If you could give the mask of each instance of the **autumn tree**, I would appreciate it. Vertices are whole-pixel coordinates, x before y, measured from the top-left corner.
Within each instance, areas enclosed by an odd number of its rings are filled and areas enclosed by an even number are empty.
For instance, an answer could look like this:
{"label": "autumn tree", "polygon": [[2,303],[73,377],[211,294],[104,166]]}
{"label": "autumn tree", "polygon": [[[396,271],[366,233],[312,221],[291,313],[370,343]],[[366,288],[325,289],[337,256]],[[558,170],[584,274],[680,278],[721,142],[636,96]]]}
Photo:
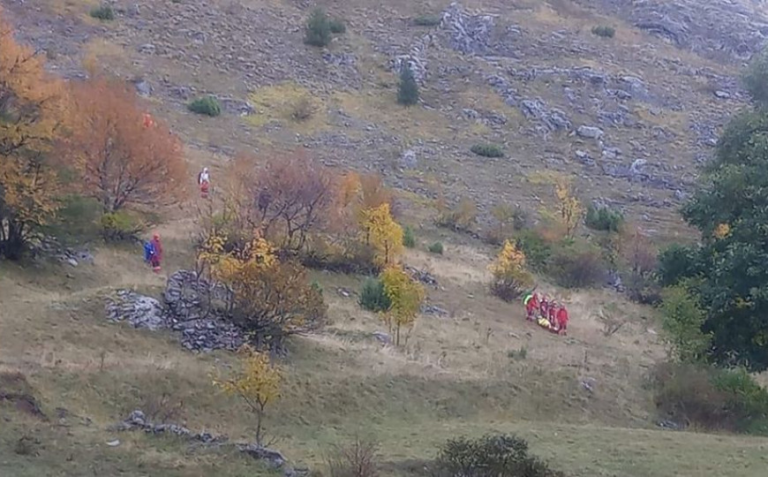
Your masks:
{"label": "autumn tree", "polygon": [[401,226],[394,221],[390,212],[390,207],[387,202],[375,208],[363,210],[361,222],[361,233],[366,243],[372,246],[376,252],[375,260],[378,265],[384,267],[392,265],[396,263],[398,256],[402,253],[403,245],[403,230]]}
{"label": "autumn tree", "polygon": [[575,231],[584,213],[584,210],[579,200],[575,197],[571,181],[565,178],[558,177],[555,182],[555,195],[557,202],[557,214],[559,218],[559,222],[562,227],[565,238],[570,239],[574,238]]}
{"label": "autumn tree", "polygon": [[391,332],[395,329],[395,345],[400,345],[401,327],[412,328],[418,315],[425,296],[425,291],[422,285],[414,280],[399,266],[390,266],[381,273],[381,281],[390,303],[389,309],[382,315]]}
{"label": "autumn tree", "polygon": [[542,215],[558,226],[558,232],[565,240],[572,240],[575,236],[576,230],[585,212],[583,207],[575,194],[572,182],[570,178],[558,174],[552,175],[545,175],[545,181],[553,186],[554,190],[555,204],[554,210],[546,209],[542,210]]}
{"label": "autumn tree", "polygon": [[339,180],[328,168],[297,151],[285,157],[275,156],[266,159],[262,169],[257,169],[257,160],[251,156],[241,155],[234,162],[232,168],[238,176],[230,178],[236,186],[231,187],[226,199],[240,221],[247,222],[249,228],[257,229],[283,253],[294,255],[304,251],[311,234],[323,231],[331,220]]}
{"label": "autumn tree", "polygon": [[280,398],[280,388],[282,380],[282,373],[280,368],[271,362],[268,354],[257,351],[247,345],[239,350],[241,361],[240,370],[227,377],[217,377],[213,382],[227,394],[236,396],[243,400],[250,410],[256,417],[256,444],[260,446],[264,444],[263,422],[267,406]]}
{"label": "autumn tree", "polygon": [[514,243],[507,240],[494,263],[488,268],[492,274],[491,289],[492,293],[505,301],[512,301],[518,298],[524,293],[534,286],[534,279],[526,267],[526,259],[525,255]]}
{"label": "autumn tree", "polygon": [[94,75],[92,79],[72,84],[73,110],[75,121],[70,135],[65,142],[66,154],[81,174],[83,192],[97,200],[107,214],[129,207],[151,207],[164,206],[179,202],[185,198],[186,168],[179,140],[162,121],[155,120],[146,122],[144,105],[128,85],[120,80]]}
{"label": "autumn tree", "polygon": [[262,237],[257,236],[240,249],[227,252],[224,248],[226,237],[211,235],[201,247],[204,252],[198,256],[209,270],[212,279],[225,285],[231,292],[231,297],[226,305],[226,312],[233,321],[251,334],[254,344],[260,348],[282,349],[285,338],[293,334],[317,329],[324,324],[327,310],[321,292],[308,283],[306,271],[302,266],[292,261],[281,262],[274,247]]}
{"label": "autumn tree", "polygon": [[19,45],[14,38],[14,31],[4,19],[0,8],[0,256],[18,260],[33,229],[49,220],[58,208],[57,197],[59,182],[49,154],[53,143],[60,130],[66,109],[65,93],[62,83],[54,79],[46,72],[43,57],[34,53],[30,48]]}

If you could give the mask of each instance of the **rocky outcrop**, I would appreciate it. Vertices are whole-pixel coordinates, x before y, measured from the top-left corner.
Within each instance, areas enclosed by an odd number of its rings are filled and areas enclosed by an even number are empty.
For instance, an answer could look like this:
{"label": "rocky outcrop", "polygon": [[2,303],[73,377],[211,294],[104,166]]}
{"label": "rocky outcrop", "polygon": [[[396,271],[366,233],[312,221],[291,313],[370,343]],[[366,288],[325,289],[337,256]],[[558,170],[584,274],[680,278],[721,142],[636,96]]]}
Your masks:
{"label": "rocky outcrop", "polygon": [[468,13],[460,4],[453,2],[443,14],[440,28],[448,33],[448,42],[451,48],[464,54],[482,54],[486,52],[489,46],[494,25],[494,18],[490,15],[475,15]]}
{"label": "rocky outcrop", "polygon": [[740,62],[747,59],[765,45],[768,34],[768,21],[755,3],[744,0],[711,0],[704,2],[697,0],[681,0],[672,2],[663,0],[576,0],[586,6],[599,8],[603,13],[613,14],[652,34],[666,39],[682,49],[690,50],[708,58],[728,62]]}
{"label": "rocky outcrop", "polygon": [[112,321],[128,322],[132,327],[153,330],[168,329],[179,334],[182,346],[190,351],[209,352],[218,349],[235,350],[245,343],[244,334],[240,328],[229,321],[215,307],[225,304],[229,293],[224,286],[210,284],[207,280],[200,278],[192,271],[181,270],[171,275],[168,279],[162,303],[157,299],[128,290],[118,290],[107,302],[107,317]]}
{"label": "rocky outcrop", "polygon": [[[229,444],[227,435],[215,435],[205,431],[196,433],[181,425],[170,423],[153,423],[142,410],[133,410],[126,419],[111,427],[111,431],[121,432],[134,431],[143,431],[148,434],[155,435],[173,435],[179,438],[208,445],[230,445],[239,451],[253,458],[263,462],[273,469],[281,470],[286,477],[293,477],[308,474],[308,469],[296,469],[290,466],[287,460],[281,452],[255,443],[239,443]],[[118,446],[119,441],[115,441]]]}

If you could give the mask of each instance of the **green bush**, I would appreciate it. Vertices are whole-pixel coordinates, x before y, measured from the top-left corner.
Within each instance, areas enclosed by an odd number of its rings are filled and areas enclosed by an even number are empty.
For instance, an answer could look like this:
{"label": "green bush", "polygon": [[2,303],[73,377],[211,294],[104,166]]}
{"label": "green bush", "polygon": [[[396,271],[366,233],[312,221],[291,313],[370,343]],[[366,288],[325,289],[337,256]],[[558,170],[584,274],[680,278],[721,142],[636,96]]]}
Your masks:
{"label": "green bush", "polygon": [[552,254],[552,245],[534,229],[524,229],[516,233],[514,237],[516,246],[525,254],[527,264],[532,270],[539,271],[543,271],[546,267],[547,262]]}
{"label": "green bush", "polygon": [[421,15],[414,18],[412,23],[417,26],[431,27],[438,26],[441,22],[441,17],[437,15]]}
{"label": "green bush", "polygon": [[676,363],[664,363],[656,367],[654,374],[655,397],[656,405],[660,412],[677,422],[694,425],[709,430],[722,430],[763,435],[768,435],[768,391],[759,385],[745,369],[723,369],[700,364]]}
{"label": "green bush", "polygon": [[100,219],[102,212],[101,204],[94,199],[72,194],[62,199],[61,205],[54,218],[41,228],[42,233],[54,237],[64,244],[78,244],[100,238],[102,234]]}
{"label": "green bush", "polygon": [[331,23],[323,8],[316,8],[311,14],[307,22],[305,29],[305,37],[304,41],[307,45],[319,47],[324,47],[330,44],[332,38]]}
{"label": "green bush", "polygon": [[101,5],[90,10],[90,17],[104,21],[112,21],[115,17],[114,12],[111,6],[107,5]]}
{"label": "green bush", "polygon": [[547,463],[534,456],[529,455],[527,441],[514,435],[490,435],[477,439],[470,439],[463,437],[449,440],[440,450],[438,456],[433,465],[432,473],[434,477],[560,477],[565,476],[561,472],[551,469]]}
{"label": "green bush", "polygon": [[384,285],[380,280],[373,278],[368,278],[364,283],[361,290],[359,300],[359,305],[364,309],[374,312],[382,312],[388,310],[391,305],[391,301],[385,290]]}
{"label": "green bush", "polygon": [[658,268],[656,274],[659,282],[661,286],[669,286],[674,285],[684,279],[694,277],[698,275],[700,266],[697,262],[698,258],[698,250],[694,247],[677,244],[673,244],[661,252],[658,257]]}
{"label": "green bush", "polygon": [[492,144],[476,144],[471,147],[470,151],[475,154],[483,157],[494,158],[499,158],[504,157],[504,151],[500,146]]}
{"label": "green bush", "polygon": [[402,105],[409,106],[417,104],[420,96],[419,89],[413,71],[406,64],[401,69],[398,90],[398,103]]}
{"label": "green bush", "polygon": [[546,265],[546,273],[560,286],[567,288],[587,288],[602,285],[607,279],[607,267],[600,250],[588,244],[572,243],[565,243],[555,248]]}
{"label": "green bush", "polygon": [[139,239],[139,235],[146,229],[146,224],[135,215],[129,212],[123,210],[102,215],[100,220],[103,238],[107,241],[134,241]]}
{"label": "green bush", "polygon": [[590,205],[587,210],[585,221],[586,226],[594,230],[612,232],[619,232],[624,222],[624,216],[620,211],[614,210],[607,207],[597,207],[593,205]]}
{"label": "green bush", "polygon": [[441,255],[444,253],[444,247],[442,243],[440,242],[436,242],[430,245],[429,244],[428,251],[431,253]]}
{"label": "green bush", "polygon": [[614,27],[603,25],[593,27],[591,31],[594,35],[599,36],[605,38],[613,38],[616,32]]}
{"label": "green bush", "polygon": [[404,246],[408,248],[414,248],[416,245],[416,241],[414,232],[412,226],[405,226],[403,234],[403,239],[402,241]]}
{"label": "green bush", "polygon": [[662,327],[665,333],[665,338],[671,346],[676,356],[680,361],[693,363],[702,361],[712,342],[712,334],[702,332],[702,327],[706,319],[706,313],[699,303],[699,297],[695,291],[683,282],[683,284],[665,289],[662,294],[662,301],[660,305],[660,310],[662,318]]}
{"label": "green bush", "polygon": [[342,19],[330,19],[329,22],[329,27],[331,32],[335,34],[344,34],[346,31],[346,26]]}
{"label": "green bush", "polygon": [[191,112],[212,117],[218,117],[221,113],[221,106],[216,98],[212,96],[208,96],[196,99],[189,104],[188,108]]}

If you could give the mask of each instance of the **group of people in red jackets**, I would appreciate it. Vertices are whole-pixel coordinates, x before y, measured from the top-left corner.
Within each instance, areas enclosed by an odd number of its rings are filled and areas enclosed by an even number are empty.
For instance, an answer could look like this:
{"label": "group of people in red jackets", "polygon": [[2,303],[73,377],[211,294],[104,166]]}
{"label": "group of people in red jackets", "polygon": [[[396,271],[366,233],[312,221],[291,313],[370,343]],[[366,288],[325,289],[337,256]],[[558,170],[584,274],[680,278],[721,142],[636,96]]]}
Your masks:
{"label": "group of people in red jackets", "polygon": [[538,293],[527,294],[523,302],[526,308],[527,318],[529,321],[533,321],[552,332],[561,335],[567,335],[567,326],[569,318],[568,312],[565,306],[546,296]]}

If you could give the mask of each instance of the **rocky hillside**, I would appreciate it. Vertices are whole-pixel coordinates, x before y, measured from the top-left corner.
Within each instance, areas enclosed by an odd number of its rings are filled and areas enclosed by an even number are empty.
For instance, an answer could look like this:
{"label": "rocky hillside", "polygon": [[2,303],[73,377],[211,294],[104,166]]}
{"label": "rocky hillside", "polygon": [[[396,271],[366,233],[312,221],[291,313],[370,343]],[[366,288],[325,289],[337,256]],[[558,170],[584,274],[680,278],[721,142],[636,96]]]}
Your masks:
{"label": "rocky hillside", "polygon": [[[245,147],[263,154],[303,145],[327,163],[379,171],[394,185],[422,196],[433,195],[435,178],[453,197],[470,196],[484,210],[501,201],[538,207],[550,194],[536,179],[543,170],[559,171],[577,175],[583,197],[621,206],[651,232],[668,234],[680,229],[676,209],[694,185],[696,167],[707,160],[722,124],[746,101],[736,78],[742,63],[761,46],[768,31],[762,0],[713,0],[703,4],[689,0],[485,0],[406,2],[259,0],[110,1],[117,15],[113,22],[100,22],[88,16],[92,0],[2,0],[24,39],[47,53],[53,67],[69,78],[81,75],[84,57],[130,80],[195,148],[230,155]],[[324,50],[303,44],[304,19],[317,4],[346,22],[348,30]],[[396,105],[397,70],[404,61],[412,66],[422,87],[422,104],[408,109]],[[227,114],[205,121],[185,110],[189,100],[205,93],[219,96]],[[480,143],[503,144],[507,156],[497,160],[472,155],[470,146]],[[302,97],[314,104],[314,117],[301,123],[291,119],[291,107]],[[415,26],[414,17],[428,14],[440,20],[433,26]],[[615,27],[614,38],[593,35],[592,28],[602,25]]]}

